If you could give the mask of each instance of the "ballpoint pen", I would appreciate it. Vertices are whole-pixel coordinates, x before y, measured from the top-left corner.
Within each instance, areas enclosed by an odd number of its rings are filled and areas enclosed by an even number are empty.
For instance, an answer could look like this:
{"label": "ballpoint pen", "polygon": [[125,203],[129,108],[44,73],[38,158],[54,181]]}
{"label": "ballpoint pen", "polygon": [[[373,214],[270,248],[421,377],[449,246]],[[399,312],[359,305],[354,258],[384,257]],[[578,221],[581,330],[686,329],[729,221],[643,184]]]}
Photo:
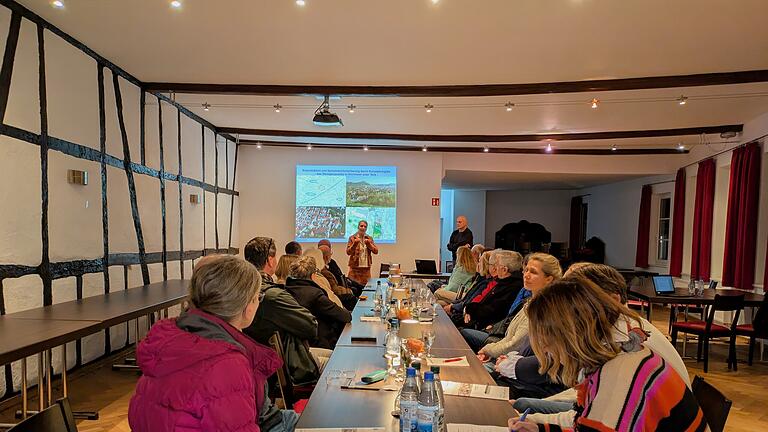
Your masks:
{"label": "ballpoint pen", "polygon": [[526,418],[529,413],[531,409],[529,408],[527,408],[523,413],[519,419],[519,422],[522,422],[526,420]]}

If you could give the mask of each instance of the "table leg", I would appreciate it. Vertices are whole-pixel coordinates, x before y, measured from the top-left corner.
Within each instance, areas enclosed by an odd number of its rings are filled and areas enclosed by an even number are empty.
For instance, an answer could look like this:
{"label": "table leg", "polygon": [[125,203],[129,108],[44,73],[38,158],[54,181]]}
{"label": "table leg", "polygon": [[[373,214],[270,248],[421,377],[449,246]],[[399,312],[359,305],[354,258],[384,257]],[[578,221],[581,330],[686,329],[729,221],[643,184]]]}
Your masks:
{"label": "table leg", "polygon": [[38,353],[38,397],[39,395],[38,411],[41,412],[44,410],[44,384],[43,380],[44,364],[44,352],[40,352],[42,353]]}
{"label": "table leg", "polygon": [[52,404],[52,377],[53,373],[52,358],[52,350],[48,349],[46,356],[46,375],[47,397],[47,403],[46,407],[51,406]]}
{"label": "table leg", "polygon": [[62,394],[65,399],[68,395],[67,380],[67,348],[65,343],[62,347]]}
{"label": "table leg", "polygon": [[21,371],[22,375],[21,380],[21,385],[22,407],[22,419],[27,419],[28,403],[27,375],[27,359],[25,356],[21,361]]}

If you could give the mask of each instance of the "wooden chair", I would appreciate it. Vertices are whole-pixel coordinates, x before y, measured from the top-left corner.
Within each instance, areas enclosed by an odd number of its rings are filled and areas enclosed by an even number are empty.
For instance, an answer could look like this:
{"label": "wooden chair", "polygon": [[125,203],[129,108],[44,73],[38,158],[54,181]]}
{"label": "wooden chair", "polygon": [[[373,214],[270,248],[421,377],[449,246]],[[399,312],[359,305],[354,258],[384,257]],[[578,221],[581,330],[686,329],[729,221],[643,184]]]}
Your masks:
{"label": "wooden chair", "polygon": [[77,432],[77,428],[68,399],[64,398],[58,400],[52,405],[44,410],[22,421],[7,431],[11,432]]}
{"label": "wooden chair", "polygon": [[713,386],[705,381],[702,377],[696,375],[692,383],[692,392],[702,410],[703,413],[709,427],[712,432],[722,432],[726,423],[732,403],[732,401],[727,398],[718,390]]}
{"label": "wooden chair", "polygon": [[[694,334],[698,336],[698,342],[697,361],[701,360],[702,352],[702,348],[704,351],[704,373],[708,372],[709,339],[717,337],[730,337],[729,346],[728,364],[729,370],[732,365],[734,370],[737,370],[735,348],[736,328],[739,316],[744,304],[744,295],[722,295],[716,294],[713,305],[709,308],[709,312],[706,321],[675,322],[672,326],[672,332],[671,337],[673,346],[676,346],[678,332]],[[714,323],[714,316],[716,311],[727,311],[734,312],[732,322],[730,328],[720,325]]]}
{"label": "wooden chair", "polygon": [[381,263],[380,265],[379,278],[387,278],[390,267],[390,263]]}
{"label": "wooden chair", "polygon": [[292,409],[296,403],[303,399],[308,399],[314,389],[314,386],[297,386],[293,385],[285,358],[283,346],[281,338],[278,332],[275,332],[270,338],[268,342],[270,347],[274,349],[283,364],[281,368],[278,369],[276,374],[281,396],[286,409]]}
{"label": "wooden chair", "polygon": [[[752,365],[756,340],[757,338],[764,339],[768,339],[768,296],[763,298],[764,299],[753,319],[751,324],[739,325],[736,328],[736,334],[750,337],[749,345],[748,365]],[[761,349],[761,361],[762,359],[762,347]]]}

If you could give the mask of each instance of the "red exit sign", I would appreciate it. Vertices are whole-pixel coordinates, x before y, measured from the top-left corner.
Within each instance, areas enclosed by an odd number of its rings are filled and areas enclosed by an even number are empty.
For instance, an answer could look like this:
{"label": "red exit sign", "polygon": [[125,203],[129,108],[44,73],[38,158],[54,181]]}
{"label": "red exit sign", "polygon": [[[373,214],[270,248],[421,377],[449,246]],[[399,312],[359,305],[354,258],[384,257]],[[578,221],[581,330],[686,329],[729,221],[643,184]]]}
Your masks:
{"label": "red exit sign", "polygon": [[440,204],[440,198],[432,198],[431,201],[432,206],[439,206]]}

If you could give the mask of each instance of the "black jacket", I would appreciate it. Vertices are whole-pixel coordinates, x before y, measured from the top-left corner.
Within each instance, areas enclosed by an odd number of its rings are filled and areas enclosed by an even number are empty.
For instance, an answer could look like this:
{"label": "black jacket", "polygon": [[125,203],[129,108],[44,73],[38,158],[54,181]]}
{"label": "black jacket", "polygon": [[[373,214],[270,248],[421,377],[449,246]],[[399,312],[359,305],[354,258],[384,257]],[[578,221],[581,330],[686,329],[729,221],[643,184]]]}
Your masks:
{"label": "black jacket", "polygon": [[325,291],[311,280],[299,279],[295,279],[289,277],[286,282],[286,289],[292,294],[299,304],[310,311],[316,318],[318,322],[318,335],[316,343],[313,346],[322,348],[333,349],[338,338],[345,324],[351,322],[352,317],[350,312],[331,301]]}
{"label": "black jacket", "polygon": [[523,286],[523,279],[521,271],[515,271],[509,277],[502,279],[497,279],[498,283],[480,302],[475,303],[470,301],[465,305],[464,312],[470,315],[472,320],[469,326],[474,328],[483,329],[487,326],[498,322],[502,320],[506,317],[510,307]]}
{"label": "black jacket", "polygon": [[459,247],[464,245],[468,245],[471,247],[473,244],[473,233],[469,228],[465,228],[464,232],[460,232],[458,229],[453,231],[449,239],[449,243],[447,245],[447,249],[452,253],[454,264],[456,260],[456,252]]}
{"label": "black jacket", "polygon": [[277,331],[280,335],[285,353],[285,358],[291,377],[292,383],[298,385],[317,381],[319,377],[319,371],[307,347],[307,343],[312,344],[318,336],[318,324],[316,319],[309,310],[300,305],[292,295],[281,285],[273,283],[268,276],[263,275],[263,288],[264,296],[259,305],[253,323],[242,331],[261,344],[267,345],[270,337]]}

